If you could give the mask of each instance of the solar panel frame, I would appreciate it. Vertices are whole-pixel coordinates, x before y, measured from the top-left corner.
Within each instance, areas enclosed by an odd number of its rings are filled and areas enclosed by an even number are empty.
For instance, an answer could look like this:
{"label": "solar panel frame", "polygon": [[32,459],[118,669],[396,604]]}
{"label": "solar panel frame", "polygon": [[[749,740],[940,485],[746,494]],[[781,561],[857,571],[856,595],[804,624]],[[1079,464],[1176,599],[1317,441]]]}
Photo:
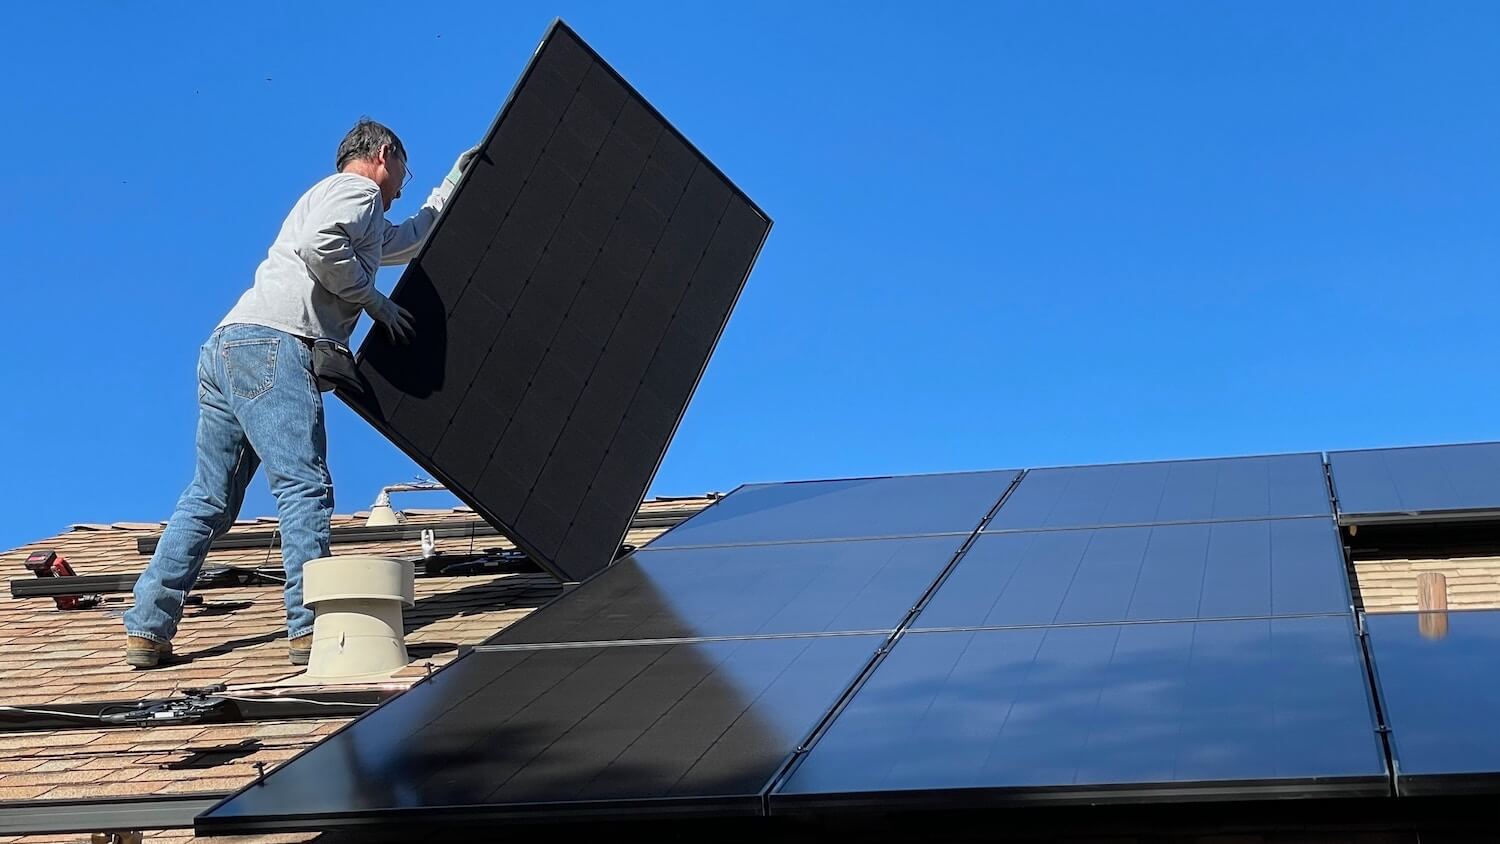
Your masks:
{"label": "solar panel frame", "polygon": [[[565,102],[557,150],[548,139],[534,171],[521,162],[477,162],[464,173],[432,232],[392,292],[392,299],[418,313],[418,346],[427,330],[456,374],[509,390],[411,399],[376,374],[381,367],[409,366],[378,332],[370,332],[356,359],[371,388],[364,394],[338,393],[345,402],[542,566],[564,581],[578,582],[611,562],[679,424],[771,229],[771,219],[561,19],[554,21],[484,137],[486,156],[501,142],[537,145],[547,122],[516,103],[530,85],[566,86],[555,62],[542,66],[552,50],[567,50],[580,90]],[[599,148],[603,157],[614,137],[658,127],[645,169],[660,179],[681,178],[686,203],[711,185],[722,186],[726,211],[715,217],[725,233],[710,238],[696,271],[738,274],[734,287],[686,282],[694,269],[663,240],[655,253],[626,241],[634,220],[684,229],[705,226],[702,216],[683,212],[663,223],[662,198],[645,189],[628,197],[619,223],[613,211],[575,203],[566,210],[578,231],[611,236],[601,249],[621,261],[637,261],[643,274],[620,302],[603,295],[579,296],[578,324],[547,322],[560,306],[556,284],[526,284],[523,289],[481,290],[465,281],[461,289],[438,289],[426,261],[438,261],[438,271],[465,280],[495,255],[557,278],[574,277],[583,250],[567,248],[539,252],[549,234],[527,229],[569,201],[559,186],[596,175],[618,193],[622,176],[607,166],[583,170],[574,153],[601,131],[597,111],[615,107],[608,85],[618,88],[623,109]],[[512,315],[481,362],[449,341],[448,320],[464,331],[481,331],[479,308],[464,305],[465,297],[481,297],[486,308],[510,308]],[[454,206],[475,204],[492,215],[512,202],[537,206],[499,229],[489,247],[466,257],[442,246],[458,238],[482,236],[478,213],[453,215]],[[532,375],[524,389],[484,372],[502,361]],[[506,455],[484,467],[468,457],[478,452]],[[605,325],[622,330],[600,340]],[[597,368],[592,374],[584,368],[591,355]],[[590,289],[608,293],[610,282]],[[734,232],[746,243],[730,244]]]}
{"label": "solar panel frame", "polygon": [[[1495,484],[1488,493],[1480,488],[1491,478],[1500,476],[1500,442],[1486,442],[1335,451],[1327,453],[1330,481],[1338,506],[1338,518],[1340,525],[1371,525],[1500,519],[1500,484]],[[1430,474],[1418,478],[1417,465],[1425,457]]]}

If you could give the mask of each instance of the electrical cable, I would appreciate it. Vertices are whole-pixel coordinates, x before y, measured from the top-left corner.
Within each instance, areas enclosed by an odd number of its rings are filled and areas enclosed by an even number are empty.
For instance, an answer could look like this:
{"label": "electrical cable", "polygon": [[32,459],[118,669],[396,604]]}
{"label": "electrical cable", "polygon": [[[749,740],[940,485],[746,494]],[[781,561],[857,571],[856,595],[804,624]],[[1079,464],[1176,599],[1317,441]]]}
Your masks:
{"label": "electrical cable", "polygon": [[0,712],[15,712],[25,714],[30,714],[50,716],[76,718],[88,720],[103,720],[100,715],[81,713],[76,713],[61,711],[4,705],[0,705]]}
{"label": "electrical cable", "polygon": [[261,703],[298,703],[321,706],[374,708],[380,704],[374,703],[327,701],[321,701],[304,698],[283,696],[274,697],[239,696],[214,693],[211,697],[244,702]]}

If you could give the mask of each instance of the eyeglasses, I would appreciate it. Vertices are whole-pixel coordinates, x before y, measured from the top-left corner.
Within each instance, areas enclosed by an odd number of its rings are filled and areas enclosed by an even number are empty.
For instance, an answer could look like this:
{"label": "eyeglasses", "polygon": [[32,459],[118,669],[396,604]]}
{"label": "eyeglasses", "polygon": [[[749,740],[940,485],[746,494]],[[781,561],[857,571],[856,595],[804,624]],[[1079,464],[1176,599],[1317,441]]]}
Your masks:
{"label": "eyeglasses", "polygon": [[412,179],[412,173],[404,154],[399,153],[388,145],[385,149],[385,155],[388,159],[394,156],[398,156],[403,166],[404,175],[400,190],[403,194],[407,186]]}

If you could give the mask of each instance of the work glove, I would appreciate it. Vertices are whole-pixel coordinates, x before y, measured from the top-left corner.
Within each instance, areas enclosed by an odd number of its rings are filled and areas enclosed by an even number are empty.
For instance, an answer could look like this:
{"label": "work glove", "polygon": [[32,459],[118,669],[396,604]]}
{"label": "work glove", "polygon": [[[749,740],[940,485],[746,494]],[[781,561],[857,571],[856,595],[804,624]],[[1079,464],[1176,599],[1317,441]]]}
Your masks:
{"label": "work glove", "polygon": [[375,298],[365,309],[372,319],[384,328],[392,342],[401,345],[408,344],[414,335],[413,321],[410,313],[380,293],[375,292]]}
{"label": "work glove", "polygon": [[461,175],[478,155],[480,151],[480,147],[476,145],[463,152],[458,158],[451,170],[444,179],[452,185],[456,186]]}

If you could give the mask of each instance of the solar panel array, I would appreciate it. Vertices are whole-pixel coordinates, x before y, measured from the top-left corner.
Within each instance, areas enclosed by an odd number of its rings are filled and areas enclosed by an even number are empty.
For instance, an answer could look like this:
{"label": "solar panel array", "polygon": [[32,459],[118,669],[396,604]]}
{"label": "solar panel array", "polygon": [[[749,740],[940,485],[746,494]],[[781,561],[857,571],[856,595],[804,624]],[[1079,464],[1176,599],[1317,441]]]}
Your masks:
{"label": "solar panel array", "polygon": [[1171,799],[1190,792],[1242,797],[1280,793],[1292,784],[1303,793],[1384,794],[1386,775],[1320,455],[1285,456],[1031,470],[912,623],[771,797],[772,812],[950,804],[957,789],[966,804]]}
{"label": "solar panel array", "polygon": [[248,789],[199,818],[200,829],[220,832],[320,828],[347,823],[471,824],[503,819],[830,814],[923,807],[1389,795],[1500,791],[1500,762],[1491,739],[1500,702],[1488,668],[1500,639],[1500,611],[1369,616],[1371,672],[1354,614],[1331,504],[1316,454],[1259,458],[756,485],[741,488]]}
{"label": "solar panel array", "polygon": [[341,395],[377,428],[543,566],[565,581],[580,581],[613,561],[770,228],[770,220],[561,21],[549,31],[418,258],[410,264],[391,297],[414,314],[417,335],[410,346],[396,346],[377,330],[362,345],[358,367],[369,391]]}
{"label": "solar panel array", "polygon": [[[367,821],[464,822],[519,818],[828,813],[947,804],[962,793],[964,805],[1169,800],[1188,794],[1247,800],[1287,794],[1376,795],[1388,793],[1389,781],[1326,487],[1301,454],[1248,461],[1120,466],[1105,489],[1092,467],[745,486],[486,643],[448,668],[200,818],[200,828],[222,832],[305,828]],[[1146,523],[1112,515],[1109,502],[1143,494],[1157,494]],[[1203,507],[1185,492],[1171,508],[1175,478],[1224,505]],[[1261,485],[1252,495],[1228,495],[1216,478]]]}
{"label": "solar panel array", "polygon": [[272,774],[263,784],[221,804],[198,821],[204,831],[279,830],[367,821],[428,823],[557,817],[762,814],[766,793],[794,755],[902,625],[1021,474],[1007,470],[953,475],[858,479],[743,487],[506,630],[444,670]]}

